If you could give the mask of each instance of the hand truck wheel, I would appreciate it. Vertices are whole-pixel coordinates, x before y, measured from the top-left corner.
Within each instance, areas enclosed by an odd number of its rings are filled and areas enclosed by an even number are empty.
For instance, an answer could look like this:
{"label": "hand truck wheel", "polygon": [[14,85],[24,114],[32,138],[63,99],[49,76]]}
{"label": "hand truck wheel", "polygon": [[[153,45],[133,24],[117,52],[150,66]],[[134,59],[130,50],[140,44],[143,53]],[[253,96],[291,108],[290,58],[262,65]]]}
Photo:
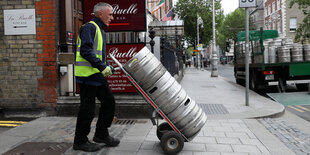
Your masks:
{"label": "hand truck wheel", "polygon": [[173,130],[170,125],[166,122],[161,123],[157,128],[156,133],[156,134],[159,140],[161,140],[162,137],[164,133],[168,132],[169,131],[173,131]]}
{"label": "hand truck wheel", "polygon": [[165,133],[164,133],[161,139],[161,141],[160,143],[163,150],[166,154],[170,155],[174,155],[178,153],[183,149],[184,145],[184,140],[182,136],[178,133],[174,131],[169,131]]}

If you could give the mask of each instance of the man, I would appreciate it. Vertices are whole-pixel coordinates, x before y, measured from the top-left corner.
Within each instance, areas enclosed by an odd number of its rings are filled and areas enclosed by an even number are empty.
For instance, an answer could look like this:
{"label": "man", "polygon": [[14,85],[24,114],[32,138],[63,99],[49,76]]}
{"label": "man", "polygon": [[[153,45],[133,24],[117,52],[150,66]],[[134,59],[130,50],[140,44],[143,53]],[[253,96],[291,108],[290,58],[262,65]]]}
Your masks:
{"label": "man", "polygon": [[[115,100],[105,77],[111,75],[114,68],[110,66],[106,60],[106,41],[104,32],[101,28],[108,26],[113,19],[112,6],[104,2],[100,2],[94,6],[93,14],[96,16],[91,21],[80,28],[80,34],[78,38],[75,69],[75,76],[80,88],[80,107],[77,119],[73,150],[82,150],[88,152],[94,152],[100,150],[101,146],[95,143],[104,143],[108,146],[112,146],[113,147],[118,145],[120,141],[117,139],[110,136],[108,130],[114,117],[115,105]],[[96,126],[95,134],[93,138],[94,143],[90,142],[87,136],[91,129],[91,123],[95,115],[95,100],[96,96],[101,103],[98,119]]]}

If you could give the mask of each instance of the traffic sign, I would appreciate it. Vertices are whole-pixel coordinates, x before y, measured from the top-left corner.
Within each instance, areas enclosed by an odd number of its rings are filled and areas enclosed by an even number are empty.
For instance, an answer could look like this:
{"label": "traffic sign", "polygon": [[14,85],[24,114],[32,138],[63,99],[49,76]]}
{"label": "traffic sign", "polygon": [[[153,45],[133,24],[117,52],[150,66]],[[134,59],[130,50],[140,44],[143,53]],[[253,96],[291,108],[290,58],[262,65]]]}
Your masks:
{"label": "traffic sign", "polygon": [[239,0],[239,8],[243,8],[256,7],[257,6],[256,3],[257,5],[256,1],[257,0]]}

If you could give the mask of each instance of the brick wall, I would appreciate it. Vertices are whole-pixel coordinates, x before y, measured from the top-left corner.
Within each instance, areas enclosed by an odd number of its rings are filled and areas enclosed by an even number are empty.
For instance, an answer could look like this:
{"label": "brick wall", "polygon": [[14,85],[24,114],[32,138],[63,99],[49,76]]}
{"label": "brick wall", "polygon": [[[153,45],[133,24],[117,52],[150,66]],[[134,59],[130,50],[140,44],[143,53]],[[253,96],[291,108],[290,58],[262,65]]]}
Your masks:
{"label": "brick wall", "polygon": [[36,40],[42,40],[43,49],[43,53],[39,53],[37,56],[37,61],[38,61],[37,65],[43,67],[43,77],[38,79],[38,90],[44,91],[44,103],[40,103],[40,107],[55,107],[57,102],[57,87],[56,89],[57,84],[56,59],[56,45],[55,41],[56,37],[56,6],[55,1],[51,0],[43,0],[36,2],[35,6],[37,16],[41,16],[42,19],[41,24],[37,29],[37,33]]}
{"label": "brick wall", "polygon": [[[55,18],[56,14],[54,0],[1,0],[0,3],[0,107],[7,109],[16,109],[25,108],[29,109],[34,108],[51,107],[55,106],[57,97],[56,89],[57,91],[56,53],[55,32],[56,22]],[[11,9],[35,9],[36,13],[36,34],[32,35],[4,35],[4,29],[3,10],[8,10]]]}

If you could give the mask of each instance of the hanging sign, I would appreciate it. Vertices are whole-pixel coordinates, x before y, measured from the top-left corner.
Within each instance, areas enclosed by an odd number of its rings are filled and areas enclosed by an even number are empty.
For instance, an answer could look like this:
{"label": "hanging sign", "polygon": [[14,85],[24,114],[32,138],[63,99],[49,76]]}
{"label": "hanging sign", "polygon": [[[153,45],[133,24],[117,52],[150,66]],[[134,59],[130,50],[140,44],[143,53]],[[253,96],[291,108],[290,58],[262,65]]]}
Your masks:
{"label": "hanging sign", "polygon": [[[110,44],[112,45],[107,45],[107,60],[111,66],[112,65],[114,68],[119,66],[110,58],[109,54],[112,54],[121,64],[125,64],[127,62],[138,52],[146,45],[144,44]],[[119,70],[107,78],[110,87],[113,93],[114,92],[136,92],[135,88],[131,85],[125,74],[120,70]]]}
{"label": "hanging sign", "polygon": [[32,34],[36,34],[36,28],[35,9],[15,9],[13,10],[4,10],[3,14],[4,18],[4,34],[7,35],[21,35]]}
{"label": "hanging sign", "polygon": [[[128,1],[120,0],[107,0],[103,1],[105,2],[109,4],[113,7],[113,16],[114,18],[108,27],[104,28],[105,32],[116,31],[146,31],[146,5],[145,0],[132,0]],[[97,3],[102,2],[102,0],[92,0],[90,1],[84,1],[84,21],[87,22],[91,20],[94,16],[90,14],[93,12],[93,8]]]}

